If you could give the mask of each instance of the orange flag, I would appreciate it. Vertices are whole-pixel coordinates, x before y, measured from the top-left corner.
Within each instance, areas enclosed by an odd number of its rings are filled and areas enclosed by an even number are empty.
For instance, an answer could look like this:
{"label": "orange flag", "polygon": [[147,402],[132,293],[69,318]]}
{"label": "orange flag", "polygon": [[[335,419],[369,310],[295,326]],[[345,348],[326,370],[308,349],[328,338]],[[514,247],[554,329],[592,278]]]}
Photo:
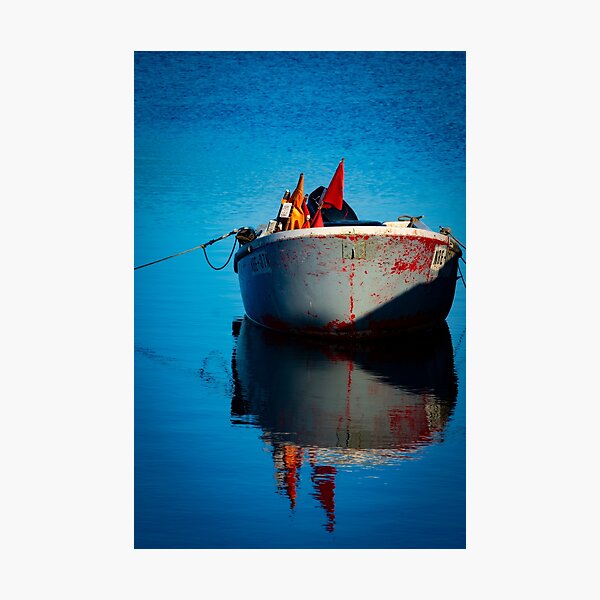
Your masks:
{"label": "orange flag", "polygon": [[334,207],[339,210],[341,210],[343,202],[344,180],[344,159],[342,158],[326,191],[323,200],[323,207],[327,204]]}
{"label": "orange flag", "polygon": [[292,230],[302,228],[305,221],[305,214],[302,205],[304,201],[304,191],[303,193],[304,176],[301,172],[296,188],[291,195],[288,201],[292,204],[291,215],[287,225],[286,230]]}
{"label": "orange flag", "polygon": [[302,210],[301,208],[302,202],[304,198],[303,186],[304,182],[304,176],[302,172],[299,177],[299,180],[297,185],[289,200],[293,205],[296,209]]}

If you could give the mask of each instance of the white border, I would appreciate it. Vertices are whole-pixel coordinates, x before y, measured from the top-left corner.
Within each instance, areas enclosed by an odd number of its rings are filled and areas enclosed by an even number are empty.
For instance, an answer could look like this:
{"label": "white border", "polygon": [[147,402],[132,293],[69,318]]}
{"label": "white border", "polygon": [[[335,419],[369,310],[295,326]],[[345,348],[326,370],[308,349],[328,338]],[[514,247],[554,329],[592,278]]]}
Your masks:
{"label": "white border", "polygon": [[[556,232],[555,222],[596,223],[597,205],[597,36],[591,2],[575,1],[567,8],[542,2],[490,4],[471,2],[372,3],[310,2],[299,5],[230,2],[210,10],[197,3],[148,4],[139,2],[84,5],[69,2],[14,4],[4,10],[2,112],[4,305],[3,458],[3,547],[8,550],[2,585],[12,597],[163,597],[258,595],[375,597],[395,593],[429,598],[449,596],[538,597],[552,593],[580,598],[595,586],[591,557],[597,498],[594,490],[596,445],[589,427],[597,418],[592,353],[580,344],[597,321],[596,294],[583,292],[594,273],[580,260],[592,246],[582,233]],[[468,431],[468,547],[467,551],[254,551],[136,551],[132,550],[133,236],[133,50],[193,50],[226,49],[466,50],[468,67],[468,204],[469,276],[467,373]],[[540,240],[546,238],[544,259],[540,260]]]}

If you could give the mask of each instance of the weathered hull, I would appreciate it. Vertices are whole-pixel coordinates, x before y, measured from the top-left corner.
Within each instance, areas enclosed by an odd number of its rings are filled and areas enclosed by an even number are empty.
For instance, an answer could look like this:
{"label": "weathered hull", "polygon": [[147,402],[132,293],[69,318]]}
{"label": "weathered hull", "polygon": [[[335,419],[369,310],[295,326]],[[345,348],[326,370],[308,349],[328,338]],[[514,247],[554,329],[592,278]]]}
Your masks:
{"label": "weathered hull", "polygon": [[391,226],[342,226],[281,232],[258,238],[240,249],[236,256],[236,265],[246,315],[255,322],[271,329],[296,333],[357,337],[392,335],[402,331],[432,326],[446,319],[454,298],[459,252],[448,236],[426,230]]}

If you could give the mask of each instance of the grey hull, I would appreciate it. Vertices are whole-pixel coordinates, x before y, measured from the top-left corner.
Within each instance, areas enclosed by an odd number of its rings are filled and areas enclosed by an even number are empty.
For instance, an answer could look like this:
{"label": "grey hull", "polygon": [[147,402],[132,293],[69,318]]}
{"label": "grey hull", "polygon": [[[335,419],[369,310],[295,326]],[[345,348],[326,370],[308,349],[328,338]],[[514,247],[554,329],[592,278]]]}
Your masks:
{"label": "grey hull", "polygon": [[448,236],[430,231],[389,225],[385,226],[329,227],[282,232],[260,237],[240,249],[235,258],[243,302],[247,316],[255,322],[268,328],[292,333],[357,337],[392,335],[403,331],[431,326],[445,319],[453,302],[460,251]]}

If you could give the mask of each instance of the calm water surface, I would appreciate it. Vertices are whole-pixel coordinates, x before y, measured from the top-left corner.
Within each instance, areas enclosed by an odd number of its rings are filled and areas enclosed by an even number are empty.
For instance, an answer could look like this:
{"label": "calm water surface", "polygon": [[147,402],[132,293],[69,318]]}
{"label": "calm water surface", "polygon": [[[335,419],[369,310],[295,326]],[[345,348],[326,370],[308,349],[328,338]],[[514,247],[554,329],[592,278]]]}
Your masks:
{"label": "calm water surface", "polygon": [[[465,544],[465,292],[460,282],[446,326],[432,335],[381,344],[340,345],[278,336],[246,322],[236,276],[230,266],[221,271],[211,271],[198,251],[135,272],[135,547],[140,548],[462,548]],[[242,225],[254,226],[274,216],[283,191],[294,186],[301,171],[305,174],[305,191],[327,184],[341,157],[346,161],[345,197],[361,219],[393,220],[400,214],[422,215],[432,229],[445,224],[465,243],[465,54],[459,53],[148,53],[135,55],[135,256],[137,265],[183,250]],[[227,240],[209,248],[211,261],[223,264],[232,246]]]}

